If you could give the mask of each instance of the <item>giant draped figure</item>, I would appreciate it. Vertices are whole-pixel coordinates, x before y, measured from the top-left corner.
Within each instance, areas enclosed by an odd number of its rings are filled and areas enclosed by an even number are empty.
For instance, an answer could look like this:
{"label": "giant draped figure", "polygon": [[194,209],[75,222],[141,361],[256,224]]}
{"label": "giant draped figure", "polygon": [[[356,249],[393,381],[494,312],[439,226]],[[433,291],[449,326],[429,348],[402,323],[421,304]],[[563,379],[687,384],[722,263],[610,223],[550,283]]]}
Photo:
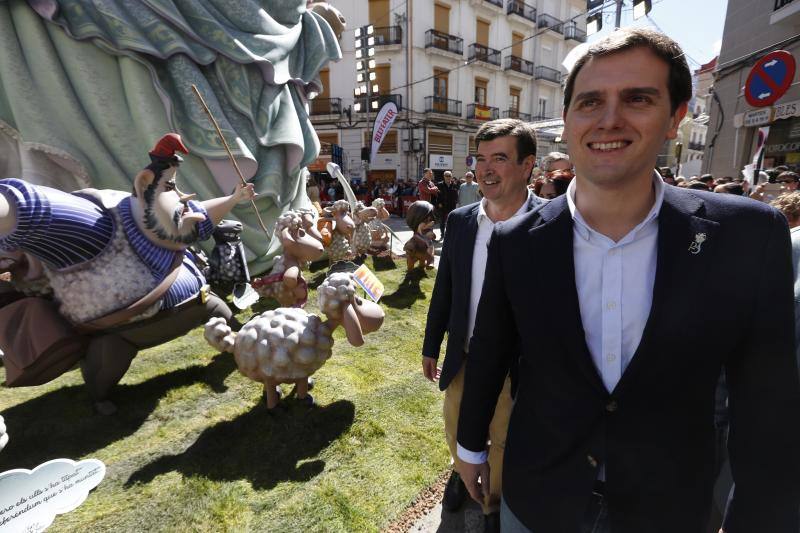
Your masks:
{"label": "giant draped figure", "polygon": [[[317,73],[330,61],[342,57],[336,35],[322,16],[306,8],[306,0],[0,0],[0,178],[15,177],[68,191],[88,187],[130,190],[132,178],[143,166],[141,157],[164,132],[179,131],[190,152],[180,170],[186,187],[204,200],[231,193],[238,180],[211,123],[190,88],[195,83],[216,117],[245,177],[253,182],[259,195],[256,201],[268,229],[283,211],[308,206],[302,168],[317,157],[320,146],[307,113],[307,100],[321,90]],[[245,224],[242,237],[253,274],[264,272],[280,249],[278,238],[268,239],[260,229],[251,207],[243,204],[232,213]]]}

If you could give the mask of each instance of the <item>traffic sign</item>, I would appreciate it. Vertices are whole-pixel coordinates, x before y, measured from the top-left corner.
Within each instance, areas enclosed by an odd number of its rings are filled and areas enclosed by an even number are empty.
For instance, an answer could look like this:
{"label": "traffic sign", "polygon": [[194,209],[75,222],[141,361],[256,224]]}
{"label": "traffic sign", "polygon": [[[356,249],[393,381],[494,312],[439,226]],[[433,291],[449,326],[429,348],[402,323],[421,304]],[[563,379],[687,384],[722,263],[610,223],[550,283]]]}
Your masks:
{"label": "traffic sign", "polygon": [[763,107],[771,105],[784,95],[791,85],[794,78],[796,65],[795,60],[790,52],[782,50],[770,52],[754,65],[749,74],[745,86],[745,96],[748,103],[755,107]]}

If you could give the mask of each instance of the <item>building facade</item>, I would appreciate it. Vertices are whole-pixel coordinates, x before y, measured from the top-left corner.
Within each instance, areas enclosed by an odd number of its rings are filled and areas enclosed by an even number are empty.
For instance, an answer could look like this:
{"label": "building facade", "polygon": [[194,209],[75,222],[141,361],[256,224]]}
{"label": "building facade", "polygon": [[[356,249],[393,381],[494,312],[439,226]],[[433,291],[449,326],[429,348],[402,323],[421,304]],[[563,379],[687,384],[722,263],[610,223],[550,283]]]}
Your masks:
{"label": "building facade", "polygon": [[[784,50],[793,56],[794,60],[800,59],[800,0],[729,0],[720,55],[714,73],[714,82],[711,94],[707,138],[702,166],[704,172],[710,172],[717,176],[736,175],[751,162],[756,151],[759,128],[769,127],[761,168],[786,164],[795,168],[800,167],[800,87],[795,73],[785,94],[769,105],[755,106],[748,103],[745,93],[748,78],[757,61],[778,50]],[[754,96],[769,99],[772,88]],[[768,69],[779,65],[769,64]]]}
{"label": "building facade", "polygon": [[[439,0],[341,0],[335,4],[347,20],[348,30],[342,37],[343,59],[321,72],[322,94],[310,102],[311,120],[322,144],[321,158],[310,170],[322,171],[333,144],[343,147],[343,170],[350,178],[369,182],[419,178],[423,167],[432,167],[438,174],[448,169],[461,177],[475,157],[474,134],[482,123],[495,118],[509,117],[536,122],[561,116],[563,59],[577,45],[585,41],[585,0]],[[354,29],[370,24],[374,27],[377,97],[354,96],[356,79]],[[386,101],[395,101],[400,112],[373,162],[362,163],[362,148],[369,146],[376,109]],[[556,148],[554,136],[542,135],[539,156]]]}

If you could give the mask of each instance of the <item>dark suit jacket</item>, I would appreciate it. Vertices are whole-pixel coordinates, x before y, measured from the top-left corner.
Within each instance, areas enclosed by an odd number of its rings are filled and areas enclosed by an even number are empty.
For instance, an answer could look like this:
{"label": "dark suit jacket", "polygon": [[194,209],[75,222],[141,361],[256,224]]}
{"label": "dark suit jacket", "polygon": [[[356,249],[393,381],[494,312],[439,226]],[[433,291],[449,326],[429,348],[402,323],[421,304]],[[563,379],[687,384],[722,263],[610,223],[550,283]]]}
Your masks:
{"label": "dark suit jacket", "polygon": [[[438,358],[445,331],[448,337],[439,385],[444,391],[459,371],[464,361],[464,349],[466,342],[474,244],[478,228],[477,219],[479,202],[451,211],[448,220],[447,235],[444,241],[434,288],[428,313],[423,344],[423,356]],[[535,211],[546,203],[543,199],[531,195],[526,202],[526,210]]]}
{"label": "dark suit jacket", "polygon": [[[483,450],[495,402],[516,351],[512,339],[521,338],[518,387],[505,448],[503,494],[511,510],[535,533],[577,533],[601,464],[605,466],[605,491],[613,533],[699,533],[705,531],[712,497],[714,456],[714,392],[723,366],[730,390],[731,432],[728,446],[737,489],[726,533],[798,533],[800,430],[800,387],[794,353],[792,273],[788,228],[781,214],[766,205],[744,198],[667,187],[659,217],[658,256],[651,311],[638,349],[613,392],[607,393],[586,346],[574,276],[572,218],[563,195],[541,209],[494,230],[476,326],[470,345],[458,431],[458,442],[469,450]],[[687,250],[699,232],[707,236],[697,255]]]}

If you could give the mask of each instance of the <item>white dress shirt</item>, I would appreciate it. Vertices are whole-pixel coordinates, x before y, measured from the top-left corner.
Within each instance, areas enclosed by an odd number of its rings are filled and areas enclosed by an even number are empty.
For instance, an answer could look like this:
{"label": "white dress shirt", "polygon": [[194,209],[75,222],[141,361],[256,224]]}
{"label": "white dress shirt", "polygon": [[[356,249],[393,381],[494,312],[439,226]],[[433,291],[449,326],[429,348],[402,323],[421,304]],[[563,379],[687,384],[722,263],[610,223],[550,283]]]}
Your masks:
{"label": "white dress shirt", "polygon": [[[645,218],[625,236],[617,242],[591,228],[582,217],[575,204],[576,180],[572,180],[566,192],[568,207],[573,219],[573,257],[575,269],[575,280],[586,343],[596,368],[607,390],[612,392],[631,360],[640,342],[651,307],[657,260],[658,217],[663,201],[665,185],[658,175],[653,176],[655,203]],[[487,452],[474,452],[458,446],[458,457],[467,463],[478,464],[486,462]]]}
{"label": "white dress shirt", "polygon": [[[475,238],[471,270],[470,301],[468,312],[468,319],[467,334],[465,338],[465,353],[468,352],[470,340],[474,329],[478,305],[482,291],[488,254],[488,247],[494,226],[503,222],[493,222],[485,211],[486,201],[485,197],[479,202],[477,218],[478,229]],[[473,459],[480,457],[484,458],[476,463],[486,462],[486,452],[472,452],[463,448],[458,443],[457,448],[457,453],[463,460],[462,453]],[[528,195],[519,209],[508,221],[526,212],[526,207],[530,199],[531,193],[528,189]]]}

